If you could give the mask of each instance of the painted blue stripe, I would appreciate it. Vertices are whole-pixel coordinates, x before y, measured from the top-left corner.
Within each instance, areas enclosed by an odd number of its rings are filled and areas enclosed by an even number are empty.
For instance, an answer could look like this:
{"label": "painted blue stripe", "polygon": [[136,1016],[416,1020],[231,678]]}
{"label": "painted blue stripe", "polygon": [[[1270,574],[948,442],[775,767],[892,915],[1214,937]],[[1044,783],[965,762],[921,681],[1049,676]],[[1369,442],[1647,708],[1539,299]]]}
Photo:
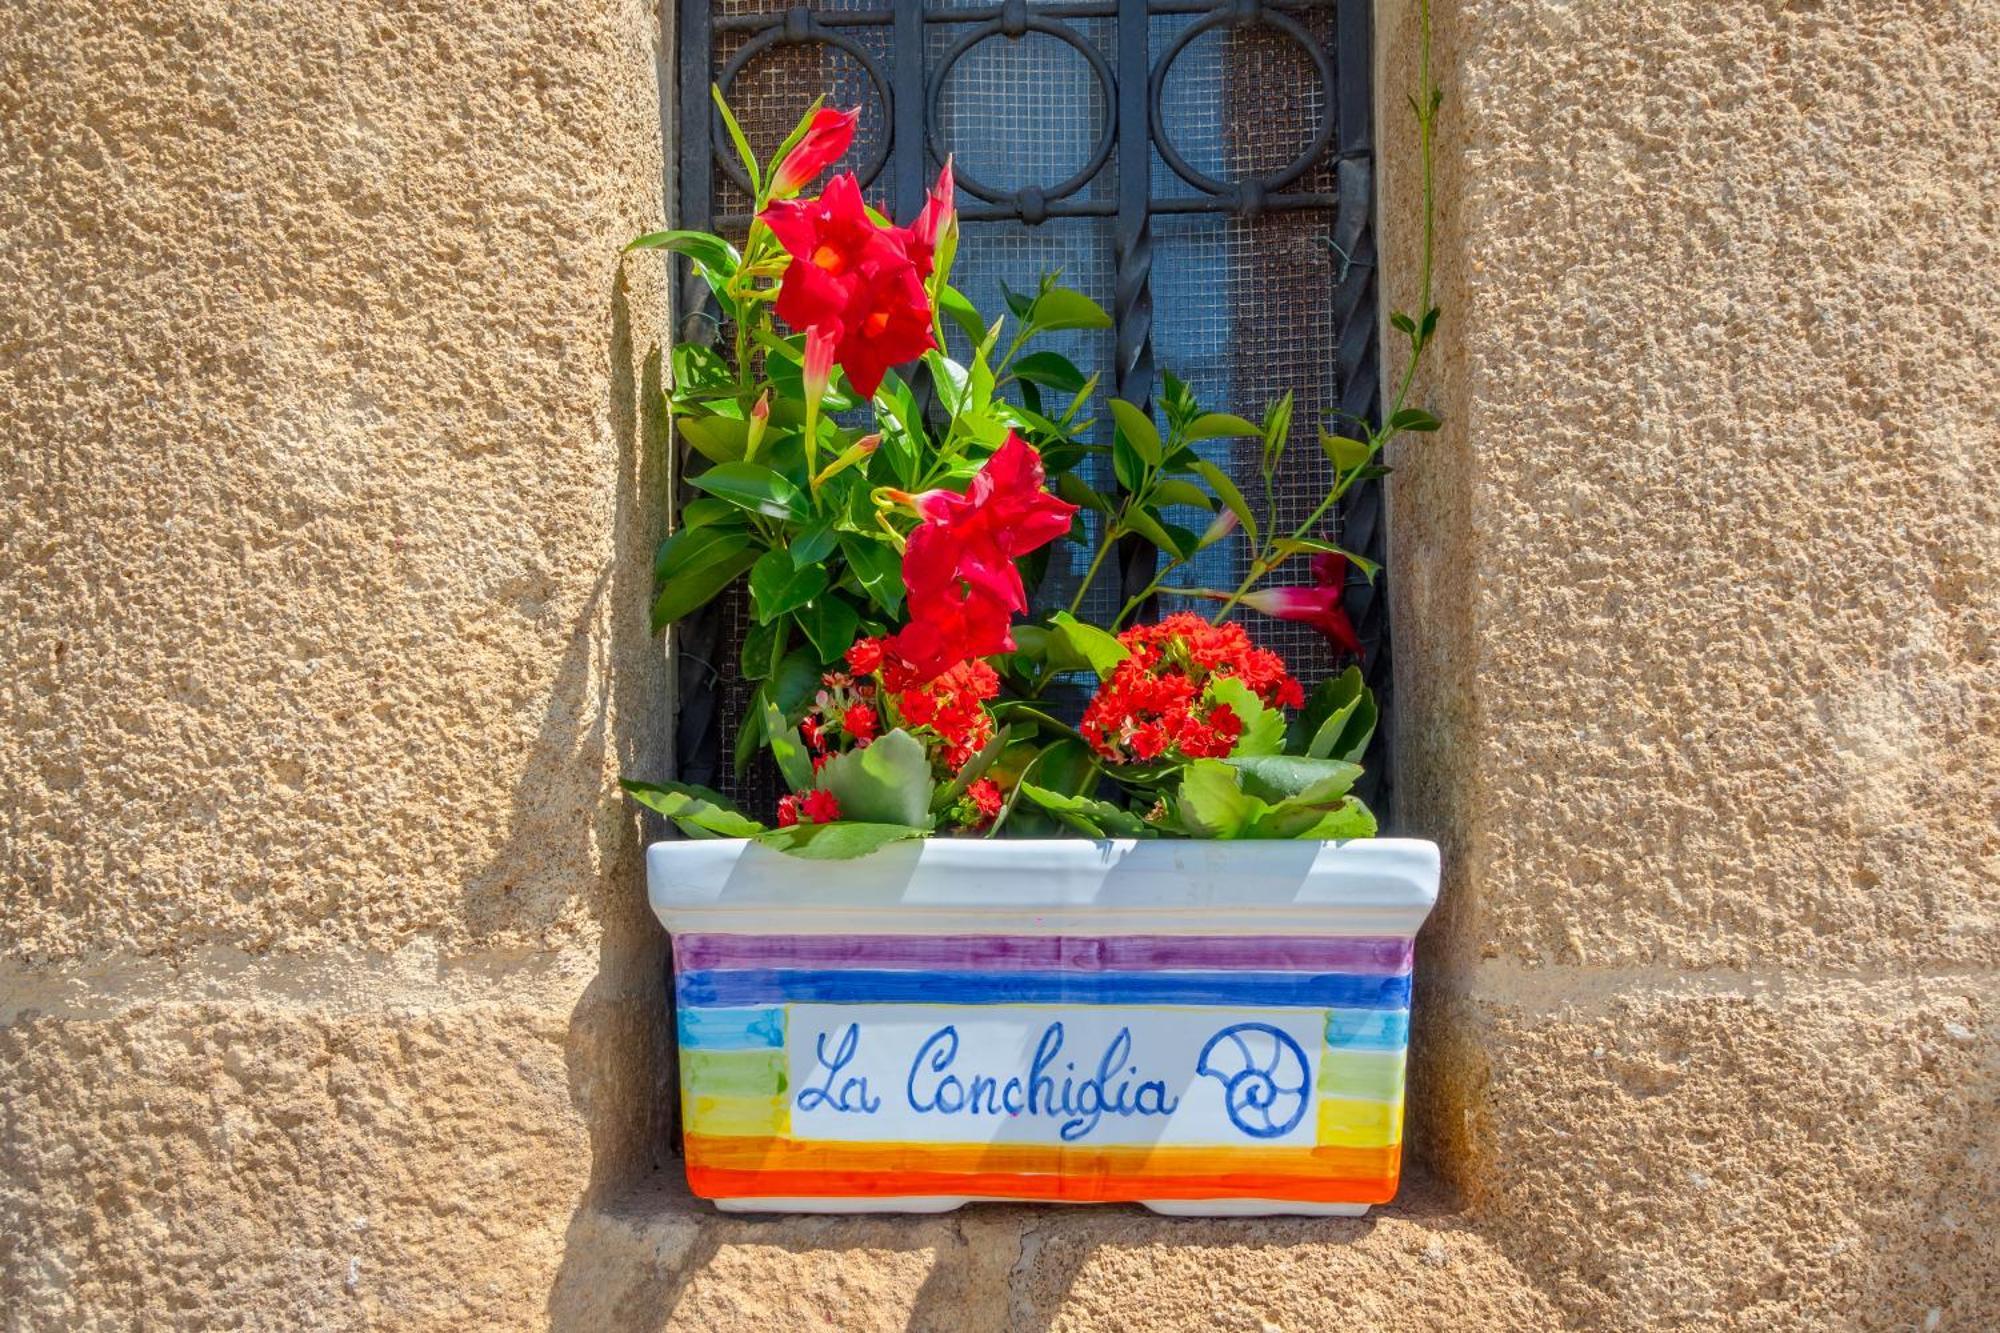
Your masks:
{"label": "painted blue stripe", "polygon": [[693,1049],[724,1050],[779,1048],[785,1043],[785,1014],[780,1008],[695,1008],[681,1007],[676,1014],[680,1046]]}
{"label": "painted blue stripe", "polygon": [[1335,1049],[1379,1050],[1401,1050],[1407,1046],[1409,1026],[1407,1009],[1383,1010],[1335,1010],[1329,1013],[1326,1026],[1326,1045]]}
{"label": "painted blue stripe", "polygon": [[680,975],[677,994],[681,1005],[744,1005],[792,1002],[981,1004],[994,1003],[1163,1004],[1391,1009],[1408,1006],[1408,976],[1245,972],[1186,973],[974,972],[868,970],[733,969],[688,971]]}

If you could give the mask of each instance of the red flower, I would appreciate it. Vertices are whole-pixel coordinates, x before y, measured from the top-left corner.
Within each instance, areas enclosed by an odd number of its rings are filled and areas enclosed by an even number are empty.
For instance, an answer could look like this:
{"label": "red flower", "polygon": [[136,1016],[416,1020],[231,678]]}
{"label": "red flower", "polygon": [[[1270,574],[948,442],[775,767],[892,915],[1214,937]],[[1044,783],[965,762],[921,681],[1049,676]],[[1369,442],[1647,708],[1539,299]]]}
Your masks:
{"label": "red flower", "polygon": [[935,739],[944,768],[952,773],[960,769],[991,740],[996,728],[984,704],[999,693],[999,675],[983,661],[962,660],[932,679],[902,687],[896,695],[897,713],[906,727]]}
{"label": "red flower", "polygon": [[986,462],[963,494],[941,489],[902,497],[924,520],[907,540],[903,563],[911,623],[884,645],[906,684],[925,682],[959,661],[1013,650],[1009,627],[1013,614],[1026,610],[1029,603],[1015,561],[1066,532],[1077,507],[1046,493],[1040,454],[1011,432],[1005,444]]}
{"label": "red flower", "polygon": [[906,231],[907,251],[920,276],[927,279],[933,271],[935,249],[943,233],[955,222],[954,183],[951,160],[947,159],[917,218]]}
{"label": "red flower", "polygon": [[816,177],[849,149],[861,114],[858,108],[844,112],[824,107],[816,112],[805,135],[792,149],[774,171],[772,182],[772,198],[787,199]]}
{"label": "red flower", "polygon": [[884,639],[879,638],[864,638],[856,641],[849,647],[845,660],[855,675],[873,675],[882,664]]}
{"label": "red flower", "polygon": [[793,329],[819,329],[834,341],[836,357],[858,392],[871,397],[889,367],[912,359],[935,346],[929,301],[921,276],[907,249],[907,234],[896,228],[879,227],[866,213],[858,184],[851,173],[833,177],[817,199],[772,202],[760,216],[794,261],[786,267],[775,310]]}
{"label": "red flower", "polygon": [[989,827],[998,816],[1004,804],[1003,794],[998,784],[989,778],[979,778],[968,784],[966,790],[951,812],[951,817],[969,831],[978,831]]}
{"label": "red flower", "polygon": [[821,824],[837,821],[842,816],[837,800],[831,791],[815,789],[804,794],[802,805],[802,816],[807,822]]}
{"label": "red flower", "polygon": [[800,802],[796,795],[786,795],[779,798],[776,811],[776,824],[780,827],[790,827],[799,824]]}
{"label": "red flower", "polygon": [[996,782],[989,778],[981,778],[973,781],[966,789],[966,794],[978,810],[990,820],[999,813],[1003,803],[1002,793]]}
{"label": "red flower", "polygon": [[874,708],[864,703],[854,703],[847,708],[842,717],[842,726],[856,742],[865,743],[874,739],[877,733],[878,719]]}
{"label": "red flower", "polygon": [[1342,604],[1348,562],[1346,556],[1335,553],[1321,553],[1311,561],[1313,581],[1310,585],[1259,590],[1241,598],[1241,603],[1276,618],[1305,623],[1320,631],[1336,649],[1355,655],[1362,653],[1362,647]]}
{"label": "red flower", "polygon": [[1304,692],[1276,654],[1255,647],[1239,625],[1210,626],[1193,614],[1180,613],[1153,625],[1132,627],[1118,637],[1131,655],[1118,666],[1087,707],[1079,728],[1094,750],[1114,762],[1227,756],[1240,738],[1243,724],[1232,708],[1216,703],[1209,692],[1210,682],[1221,677],[1236,677],[1267,706],[1300,706]]}

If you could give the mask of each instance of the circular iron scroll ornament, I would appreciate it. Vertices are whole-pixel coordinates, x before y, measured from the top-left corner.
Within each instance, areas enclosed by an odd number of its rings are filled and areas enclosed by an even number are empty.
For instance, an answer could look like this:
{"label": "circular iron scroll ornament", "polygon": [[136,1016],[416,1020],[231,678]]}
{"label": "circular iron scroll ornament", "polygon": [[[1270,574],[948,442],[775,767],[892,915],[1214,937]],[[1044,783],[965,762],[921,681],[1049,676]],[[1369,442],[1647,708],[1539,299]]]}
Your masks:
{"label": "circular iron scroll ornament", "polygon": [[[1238,0],[1231,5],[1221,7],[1184,29],[1156,63],[1150,79],[1149,108],[1154,141],[1161,158],[1185,181],[1206,193],[1221,196],[1236,194],[1245,210],[1256,211],[1265,195],[1290,185],[1325,155],[1334,135],[1335,74],[1325,51],[1311,33],[1293,17],[1252,0]],[[1326,111],[1314,137],[1300,155],[1275,174],[1232,183],[1212,177],[1192,166],[1174,145],[1166,129],[1162,108],[1164,85],[1174,63],[1198,36],[1221,26],[1236,27],[1266,26],[1288,37],[1311,58],[1323,91]]]}
{"label": "circular iron scroll ornament", "polygon": [[[814,22],[803,7],[787,10],[784,23],[766,29],[738,49],[717,75],[716,82],[726,98],[739,74],[760,54],[779,46],[820,45],[833,47],[853,57],[862,67],[882,108],[882,124],[886,129],[854,173],[864,188],[874,181],[887,163],[890,146],[888,127],[893,126],[893,102],[888,79],[873,54],[853,39]],[[714,146],[713,157],[730,180],[748,196],[756,193],[730,142],[718,109],[711,113],[711,139]]]}
{"label": "circular iron scroll ornament", "polygon": [[1077,192],[1103,169],[1111,155],[1115,140],[1117,99],[1115,77],[1107,61],[1087,39],[1067,25],[1026,12],[1025,5],[1009,3],[1001,17],[966,31],[944,54],[929,80],[926,136],[932,153],[940,163],[949,155],[938,134],[944,84],[952,69],[972,48],[997,35],[1014,42],[1031,31],[1054,37],[1082,54],[1097,78],[1104,98],[1105,116],[1101,133],[1088,160],[1077,172],[1055,185],[1028,185],[1009,191],[999,189],[954,166],[955,185],[990,203],[1014,205],[1029,226],[1045,221],[1047,205]]}

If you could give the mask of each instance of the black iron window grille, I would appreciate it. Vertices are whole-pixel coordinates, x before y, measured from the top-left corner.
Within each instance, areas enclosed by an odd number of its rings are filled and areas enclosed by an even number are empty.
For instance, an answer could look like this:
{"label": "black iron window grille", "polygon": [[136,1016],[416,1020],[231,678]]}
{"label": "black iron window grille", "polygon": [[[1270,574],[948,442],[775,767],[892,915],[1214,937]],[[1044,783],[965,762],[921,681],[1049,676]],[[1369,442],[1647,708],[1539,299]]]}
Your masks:
{"label": "black iron window grille", "polygon": [[[1124,399],[1147,404],[1162,366],[1189,382],[1206,405],[1253,416],[1287,389],[1296,395],[1295,425],[1278,506],[1297,521],[1325,491],[1318,428],[1336,416],[1374,420],[1378,403],[1369,0],[1005,0],[907,0],[889,5],[850,0],[786,6],[753,0],[679,0],[678,225],[734,233],[747,228],[750,192],[709,96],[718,84],[759,147],[774,145],[815,94],[864,113],[848,162],[877,208],[907,223],[947,154],[953,158],[966,234],[954,280],[982,310],[1000,310],[999,284],[1029,289],[1042,270],[1054,268],[1112,312],[1108,334],[1077,333],[1064,351]],[[683,623],[679,763],[686,779],[738,790],[724,746],[743,707],[733,665],[742,610],[721,606]],[[1352,576],[1345,600],[1365,648],[1361,667],[1388,713],[1391,679],[1385,589]],[[1337,519],[1343,544],[1379,561],[1384,540],[1381,486],[1369,481],[1349,494]],[[1251,628],[1309,683],[1335,665],[1319,636],[1302,626],[1266,621]],[[1390,727],[1380,726],[1368,761],[1371,805],[1387,813]],[[687,278],[688,335],[701,335],[703,289]],[[1248,473],[1256,464],[1223,444],[1215,462]],[[1128,591],[1144,585],[1150,571],[1125,570]],[[1234,586],[1226,552],[1212,581]]]}

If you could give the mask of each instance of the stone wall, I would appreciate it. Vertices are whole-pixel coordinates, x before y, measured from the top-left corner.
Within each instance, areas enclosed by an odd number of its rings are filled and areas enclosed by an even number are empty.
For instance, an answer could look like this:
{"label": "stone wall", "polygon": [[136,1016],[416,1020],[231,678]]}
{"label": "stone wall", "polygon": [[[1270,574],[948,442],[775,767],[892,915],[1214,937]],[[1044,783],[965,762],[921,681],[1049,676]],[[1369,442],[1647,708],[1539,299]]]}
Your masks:
{"label": "stone wall", "polygon": [[[1437,51],[1446,98],[1439,169],[1439,268],[1445,332],[1425,385],[1447,431],[1401,452],[1392,505],[1404,817],[1448,846],[1444,907],[1424,937],[1415,1134],[1497,1243],[1583,1327],[1981,1327],[2000,1309],[2000,1012],[2000,659],[2000,379],[1994,195],[2000,10],[1978,4],[1517,3],[1439,3]],[[1418,216],[1409,115],[1396,109],[1415,56],[1415,5],[1380,6],[1387,225]],[[1405,221],[1386,266],[1397,301],[1411,303],[1417,239]]]}
{"label": "stone wall", "polygon": [[665,669],[645,626],[651,549],[663,527],[663,426],[653,408],[664,297],[657,265],[618,266],[618,244],[661,216],[662,174],[653,13],[641,0],[320,5],[70,0],[12,7],[0,31],[0,437],[5,443],[0,599],[4,894],[0,894],[0,1325],[527,1326],[548,1299],[571,1220],[593,1187],[646,1169],[655,1155],[662,940],[642,908],[637,826],[611,794],[615,772],[663,762]]}
{"label": "stone wall", "polygon": [[[1446,900],[1424,939],[1407,1198],[1366,1222],[1177,1223],[1120,1210],[980,1209],[946,1219],[723,1221],[683,1197],[662,1152],[661,935],[643,912],[637,827],[611,778],[665,767],[667,670],[643,620],[667,461],[653,398],[666,297],[655,260],[618,265],[616,245],[662,215],[657,19],[643,0],[296,5],[56,0],[0,25],[0,653],[0,1088],[0,1307],[7,1327],[732,1329],[1979,1328],[1999,1306],[2000,816],[2000,590],[1995,154],[2000,18],[1989,4],[1439,0],[1441,341],[1419,391],[1448,429],[1401,454],[1393,501],[1404,823],[1447,846]],[[1386,283],[1406,305],[1414,269],[1410,4],[1377,5]]]}

